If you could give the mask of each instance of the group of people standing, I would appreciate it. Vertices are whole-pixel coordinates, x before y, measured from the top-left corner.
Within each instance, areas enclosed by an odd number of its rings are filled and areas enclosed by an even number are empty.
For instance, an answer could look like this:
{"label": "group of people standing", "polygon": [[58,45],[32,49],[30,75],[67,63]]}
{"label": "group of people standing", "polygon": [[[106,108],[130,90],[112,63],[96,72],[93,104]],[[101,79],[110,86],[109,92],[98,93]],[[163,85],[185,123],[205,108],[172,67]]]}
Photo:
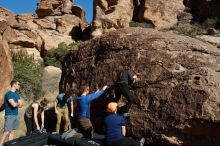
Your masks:
{"label": "group of people standing", "polygon": [[[135,146],[140,145],[133,140],[125,137],[126,131],[124,117],[130,116],[129,111],[132,104],[133,95],[130,91],[128,86],[137,80],[137,76],[133,74],[130,70],[124,70],[120,75],[114,85],[115,89],[115,96],[112,102],[108,103],[106,108],[109,114],[106,116],[104,121],[106,129],[105,140],[107,146],[122,146],[126,145]],[[77,108],[77,114],[78,132],[82,133],[83,137],[88,138],[93,138],[93,128],[92,123],[90,119],[90,102],[100,97],[109,86],[104,86],[100,89],[93,93],[90,93],[90,89],[89,86],[82,86],[79,96],[76,98]],[[18,128],[19,121],[18,112],[18,108],[22,108],[22,103],[19,95],[15,91],[20,88],[20,82],[13,80],[11,83],[11,90],[6,93],[4,102],[5,106],[5,117],[4,132],[0,144],[2,146],[7,136],[9,137],[9,140],[13,139],[14,130]],[[26,110],[24,117],[27,128],[27,134],[30,134],[34,129],[41,130],[44,126],[44,112],[47,107],[48,100],[44,98],[44,99],[39,102],[35,102],[30,104]],[[67,131],[70,126],[68,104],[72,105],[71,106],[70,111],[71,111],[70,116],[73,117],[73,98],[70,91],[65,93],[62,93],[57,96],[55,102],[54,109],[57,116],[56,131],[58,134],[60,130],[61,119],[63,116],[64,122],[64,132]],[[123,116],[117,115],[117,103],[120,99],[122,95],[127,99],[126,109]],[[37,117],[39,113],[41,116],[41,124],[40,126]]]}

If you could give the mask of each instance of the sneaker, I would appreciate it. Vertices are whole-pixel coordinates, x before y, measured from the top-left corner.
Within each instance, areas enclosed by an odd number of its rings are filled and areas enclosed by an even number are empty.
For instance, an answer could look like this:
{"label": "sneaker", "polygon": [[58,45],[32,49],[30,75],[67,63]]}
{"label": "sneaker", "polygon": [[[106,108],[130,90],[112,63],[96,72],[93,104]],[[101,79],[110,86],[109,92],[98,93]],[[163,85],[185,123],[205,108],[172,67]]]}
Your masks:
{"label": "sneaker", "polygon": [[130,115],[130,113],[123,113],[123,117],[129,117]]}
{"label": "sneaker", "polygon": [[143,136],[140,141],[140,146],[143,146],[145,142],[145,138]]}

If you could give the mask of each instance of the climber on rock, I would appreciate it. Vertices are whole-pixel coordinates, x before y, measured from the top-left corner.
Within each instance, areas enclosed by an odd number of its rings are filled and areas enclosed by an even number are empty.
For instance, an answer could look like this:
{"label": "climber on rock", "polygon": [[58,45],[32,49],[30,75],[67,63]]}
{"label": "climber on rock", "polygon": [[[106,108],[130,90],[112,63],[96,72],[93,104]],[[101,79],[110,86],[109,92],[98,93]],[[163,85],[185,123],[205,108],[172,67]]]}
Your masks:
{"label": "climber on rock", "polygon": [[134,95],[130,92],[129,88],[129,84],[130,85],[135,82],[138,78],[137,79],[137,75],[133,74],[134,73],[130,70],[126,70],[122,71],[118,77],[116,82],[115,85],[115,97],[114,101],[117,102],[120,100],[122,94],[127,100],[127,102],[125,111],[123,115],[125,117],[126,117],[130,116],[129,111],[130,107],[131,107]]}

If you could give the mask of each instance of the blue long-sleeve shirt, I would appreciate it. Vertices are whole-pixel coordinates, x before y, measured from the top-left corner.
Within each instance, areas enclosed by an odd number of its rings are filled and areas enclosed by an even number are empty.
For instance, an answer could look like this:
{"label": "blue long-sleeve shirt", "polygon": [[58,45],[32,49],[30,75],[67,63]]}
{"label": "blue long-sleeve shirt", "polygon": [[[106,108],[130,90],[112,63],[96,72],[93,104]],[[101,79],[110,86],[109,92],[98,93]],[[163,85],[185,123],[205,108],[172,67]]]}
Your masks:
{"label": "blue long-sleeve shirt", "polygon": [[88,95],[84,96],[83,95],[77,98],[77,114],[78,118],[90,118],[90,102],[97,98],[104,93],[104,90],[103,89],[99,91]]}

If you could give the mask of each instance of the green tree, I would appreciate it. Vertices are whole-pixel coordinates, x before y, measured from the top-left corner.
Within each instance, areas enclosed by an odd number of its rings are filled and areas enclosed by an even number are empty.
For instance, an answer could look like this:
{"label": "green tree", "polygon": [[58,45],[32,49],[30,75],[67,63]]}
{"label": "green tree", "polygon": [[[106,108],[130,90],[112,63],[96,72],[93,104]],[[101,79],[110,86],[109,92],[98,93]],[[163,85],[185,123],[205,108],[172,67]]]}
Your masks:
{"label": "green tree", "polygon": [[23,51],[20,51],[16,53],[12,53],[12,59],[14,71],[14,78],[18,80],[21,84],[21,87],[19,91],[22,97],[26,99],[35,100],[39,98],[43,93],[42,92],[42,82],[43,68],[43,64],[35,61],[33,57],[28,55],[27,52]]}
{"label": "green tree", "polygon": [[59,44],[57,48],[49,50],[43,55],[44,61],[45,66],[54,66],[60,68],[61,68],[63,59],[64,59],[64,57],[68,50],[72,48],[80,42],[74,42],[68,45],[65,43],[63,42]]}

